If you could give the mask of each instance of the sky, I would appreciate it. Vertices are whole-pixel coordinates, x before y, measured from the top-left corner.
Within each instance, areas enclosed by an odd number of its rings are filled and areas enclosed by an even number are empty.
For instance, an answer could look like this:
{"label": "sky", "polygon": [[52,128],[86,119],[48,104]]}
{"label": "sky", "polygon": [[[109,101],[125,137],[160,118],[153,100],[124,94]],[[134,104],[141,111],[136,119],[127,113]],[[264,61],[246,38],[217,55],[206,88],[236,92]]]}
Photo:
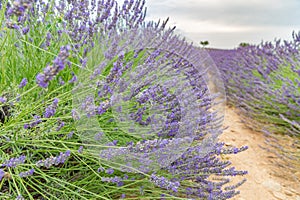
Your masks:
{"label": "sky", "polygon": [[258,44],[263,41],[272,41],[276,38],[291,40],[293,31],[300,32],[300,0],[146,0],[147,14],[146,20],[152,20],[165,19],[169,16],[169,26],[176,26],[177,32],[189,40],[194,42],[194,44],[198,44],[202,41],[209,41],[209,47],[229,49],[237,47],[242,42],[254,44]]}

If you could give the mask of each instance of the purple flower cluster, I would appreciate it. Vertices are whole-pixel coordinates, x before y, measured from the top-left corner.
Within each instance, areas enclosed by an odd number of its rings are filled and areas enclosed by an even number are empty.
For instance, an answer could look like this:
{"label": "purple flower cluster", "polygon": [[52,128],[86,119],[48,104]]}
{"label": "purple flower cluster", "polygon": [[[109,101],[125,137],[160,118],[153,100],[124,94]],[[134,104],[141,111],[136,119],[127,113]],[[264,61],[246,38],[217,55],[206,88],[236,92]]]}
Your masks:
{"label": "purple flower cluster", "polygon": [[76,109],[72,109],[71,113],[73,120],[79,120],[80,118],[78,111]]}
{"label": "purple flower cluster", "polygon": [[7,98],[2,96],[0,96],[0,103],[6,103],[7,102]]}
{"label": "purple flower cluster", "polygon": [[[22,26],[29,18],[28,14],[26,14],[26,11],[30,9],[32,6],[33,1],[31,0],[15,0],[14,2],[13,0],[12,6],[8,1],[6,5],[7,7],[7,9],[5,13],[6,21],[6,26],[11,29],[15,29],[21,31],[24,35],[28,33],[29,29],[29,27],[22,27]],[[14,20],[14,16],[16,16],[17,20],[17,21]]]}
{"label": "purple flower cluster", "polygon": [[67,134],[67,139],[71,139],[73,136],[74,135],[74,131],[71,131],[71,132]]}
{"label": "purple flower cluster", "polygon": [[4,167],[13,168],[20,164],[24,163],[26,159],[26,156],[22,155],[22,156],[14,158],[12,158],[4,162],[1,166],[2,167]]}
{"label": "purple flower cluster", "polygon": [[28,82],[27,78],[23,78],[19,85],[19,88],[22,88],[26,86]]}
{"label": "purple flower cluster", "polygon": [[25,199],[22,195],[18,195],[16,199],[17,200],[25,200]]}
{"label": "purple flower cluster", "polygon": [[13,6],[9,8],[9,10],[7,12],[8,15],[10,15],[23,16],[26,10],[27,9],[31,7],[31,5],[32,1],[30,0],[16,0],[13,2]]}
{"label": "purple flower cluster", "polygon": [[72,151],[68,150],[67,151],[63,153],[64,152],[60,152],[60,155],[55,157],[51,156],[52,157],[47,158],[44,160],[40,160],[36,162],[36,166],[39,167],[44,167],[49,168],[54,165],[57,166],[57,165],[65,163],[65,161],[66,161],[69,156],[70,158],[71,152]]}
{"label": "purple flower cluster", "polygon": [[2,180],[5,175],[5,171],[2,169],[0,169],[0,182]]}
{"label": "purple flower cluster", "polygon": [[36,127],[36,126],[42,122],[41,117],[39,115],[35,115],[34,118],[34,120],[29,123],[24,124],[24,129],[28,129]]}
{"label": "purple flower cluster", "polygon": [[83,151],[83,146],[80,146],[78,150],[78,153],[82,153]]}
{"label": "purple flower cluster", "polygon": [[56,110],[58,106],[59,99],[57,98],[55,98],[50,106],[49,106],[45,109],[44,116],[45,118],[49,118],[53,116],[54,116],[54,115],[56,112]]}
{"label": "purple flower cluster", "polygon": [[154,183],[156,185],[160,187],[171,191],[178,192],[179,186],[180,188],[180,183],[178,181],[174,182],[173,182],[162,176],[158,176],[154,174],[151,174],[150,179],[150,181]]}
{"label": "purple flower cluster", "polygon": [[69,79],[69,83],[73,83],[77,82],[77,77],[73,71],[72,73],[72,77],[70,81]]}
{"label": "purple flower cluster", "polygon": [[39,86],[43,88],[47,88],[49,84],[49,83],[60,71],[64,69],[67,61],[67,59],[69,56],[69,52],[71,49],[72,48],[68,45],[64,46],[62,46],[58,55],[53,61],[53,65],[49,65],[45,68],[43,73],[39,73],[36,77],[36,81]]}
{"label": "purple flower cluster", "polygon": [[58,125],[56,129],[56,131],[59,131],[65,126],[65,122],[60,119],[58,119]]}
{"label": "purple flower cluster", "polygon": [[95,110],[96,112],[96,108],[94,104],[94,98],[90,96],[86,97],[85,101],[82,103],[81,108],[86,113],[87,117],[91,117],[95,115],[96,114]]}
{"label": "purple flower cluster", "polygon": [[23,178],[33,175],[33,174],[35,170],[34,169],[30,169],[30,170],[23,172],[22,172],[18,175],[22,178]]}
{"label": "purple flower cluster", "polygon": [[111,175],[112,174],[114,173],[114,169],[110,168],[109,167],[106,171],[106,173]]}
{"label": "purple flower cluster", "polygon": [[114,183],[119,187],[123,185],[124,183],[123,181],[124,179],[120,177],[116,176],[114,177],[103,177],[102,176],[101,181],[110,183]]}

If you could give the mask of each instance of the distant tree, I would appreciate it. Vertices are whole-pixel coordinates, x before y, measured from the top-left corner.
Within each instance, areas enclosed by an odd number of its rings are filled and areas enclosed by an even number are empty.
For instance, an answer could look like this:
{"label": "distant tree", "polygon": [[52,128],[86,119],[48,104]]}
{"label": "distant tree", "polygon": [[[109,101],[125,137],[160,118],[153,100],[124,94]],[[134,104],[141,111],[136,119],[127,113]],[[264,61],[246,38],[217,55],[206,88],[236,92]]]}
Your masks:
{"label": "distant tree", "polygon": [[243,42],[238,45],[241,47],[246,47],[250,45],[251,44]]}
{"label": "distant tree", "polygon": [[209,43],[208,41],[207,41],[200,41],[200,44],[204,47],[210,44]]}

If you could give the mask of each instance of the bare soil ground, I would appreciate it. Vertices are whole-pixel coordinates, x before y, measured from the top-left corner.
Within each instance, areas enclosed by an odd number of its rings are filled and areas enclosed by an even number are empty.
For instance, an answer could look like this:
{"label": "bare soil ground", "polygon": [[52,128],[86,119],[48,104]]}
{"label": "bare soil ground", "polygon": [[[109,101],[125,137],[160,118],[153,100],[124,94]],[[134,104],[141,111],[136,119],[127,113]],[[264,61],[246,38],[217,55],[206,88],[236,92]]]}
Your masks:
{"label": "bare soil ground", "polygon": [[278,159],[273,154],[261,148],[260,146],[265,146],[264,142],[265,140],[263,133],[254,131],[246,127],[241,121],[241,119],[237,112],[236,108],[226,106],[224,127],[230,126],[220,137],[220,141],[224,142],[228,146],[235,146],[239,147],[245,145],[249,146],[249,149],[238,154],[228,156],[233,165],[239,170],[247,170],[248,174],[245,176],[248,181],[238,188],[240,194],[232,199],[239,200],[300,200],[300,182],[287,178],[284,176],[279,176],[284,174],[282,170],[276,167],[271,163],[272,159]]}

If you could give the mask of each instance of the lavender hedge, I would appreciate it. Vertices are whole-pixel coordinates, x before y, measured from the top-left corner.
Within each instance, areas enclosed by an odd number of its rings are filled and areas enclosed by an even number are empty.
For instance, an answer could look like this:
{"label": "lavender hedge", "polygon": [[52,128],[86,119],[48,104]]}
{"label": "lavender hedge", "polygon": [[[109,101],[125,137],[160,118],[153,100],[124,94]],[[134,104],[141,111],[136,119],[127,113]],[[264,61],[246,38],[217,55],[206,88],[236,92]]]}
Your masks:
{"label": "lavender hedge", "polygon": [[[300,157],[298,152],[299,150],[300,128],[299,130],[300,118],[300,56],[299,52],[300,40],[300,33],[296,34],[294,31],[292,41],[285,41],[275,40],[275,42],[266,42],[259,45],[250,45],[231,50],[217,50],[211,49],[209,52],[222,72],[223,78],[225,82],[229,102],[239,108],[244,119],[245,124],[252,128],[266,133],[267,138],[267,142],[270,146],[266,148],[273,151],[282,158],[288,159],[288,163],[292,164],[294,170],[299,170]],[[283,134],[289,137],[292,142],[286,142],[286,145],[281,143],[279,138],[281,138],[279,134]],[[288,165],[285,162],[284,166]]]}
{"label": "lavender hedge", "polygon": [[212,94],[206,74],[210,64],[206,52],[188,43],[173,33],[174,28],[166,28],[167,20],[162,22],[145,22],[145,1],[126,0],[120,7],[115,0],[99,1],[41,1],[18,0],[0,2],[0,46],[1,50],[0,91],[0,197],[8,199],[117,199],[121,198],[142,199],[228,199],[238,194],[237,187],[244,183],[245,179],[232,183],[230,177],[243,175],[247,173],[230,166],[230,161],[222,159],[222,155],[238,153],[248,148],[225,148],[223,143],[217,141],[217,136],[223,131],[221,127],[223,118],[221,111],[216,109],[220,104],[221,94]]}

